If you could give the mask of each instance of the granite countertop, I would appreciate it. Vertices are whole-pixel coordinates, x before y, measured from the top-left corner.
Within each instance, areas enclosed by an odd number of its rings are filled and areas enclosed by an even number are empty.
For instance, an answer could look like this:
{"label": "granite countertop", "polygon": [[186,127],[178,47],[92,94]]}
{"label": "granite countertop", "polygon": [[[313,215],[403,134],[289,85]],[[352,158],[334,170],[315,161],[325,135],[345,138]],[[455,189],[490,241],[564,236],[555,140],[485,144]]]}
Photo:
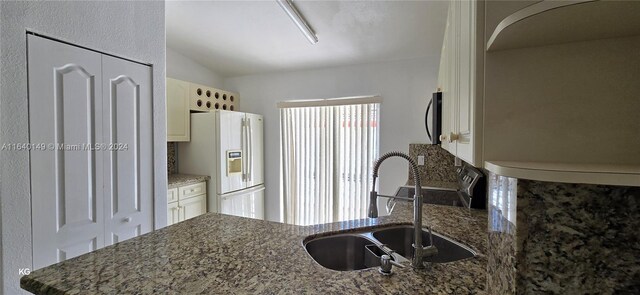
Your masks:
{"label": "granite countertop", "polygon": [[186,185],[200,182],[209,180],[211,178],[208,176],[202,175],[180,174],[169,174],[168,177],[168,189],[170,189]]}
{"label": "granite countertop", "polygon": [[477,257],[445,264],[434,264],[430,271],[417,271],[410,268],[394,268],[394,276],[382,276],[375,268],[353,271],[334,271],[320,266],[305,251],[302,244],[304,239],[311,235],[325,235],[330,232],[343,231],[410,223],[412,219],[411,204],[398,203],[392,215],[374,219],[365,219],[311,226],[300,226],[210,213],[35,271],[21,278],[21,287],[36,294],[88,294],[101,293],[118,294],[122,293],[227,294],[231,293],[252,294],[415,294],[485,294],[486,279],[487,211],[468,210],[463,208],[423,204],[425,224],[433,225],[433,230],[469,246],[478,253]]}

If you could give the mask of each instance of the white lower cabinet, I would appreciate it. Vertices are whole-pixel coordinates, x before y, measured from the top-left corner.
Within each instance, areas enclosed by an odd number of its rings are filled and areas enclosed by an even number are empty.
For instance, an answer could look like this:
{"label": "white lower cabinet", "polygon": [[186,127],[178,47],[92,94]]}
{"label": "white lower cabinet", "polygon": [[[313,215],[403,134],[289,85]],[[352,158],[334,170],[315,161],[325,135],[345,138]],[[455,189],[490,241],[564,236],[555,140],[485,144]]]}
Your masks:
{"label": "white lower cabinet", "polygon": [[197,196],[188,198],[184,200],[178,202],[179,208],[179,216],[183,219],[178,221],[186,220],[206,213],[206,198],[204,194]]}
{"label": "white lower cabinet", "polygon": [[168,190],[168,209],[167,218],[168,226],[206,213],[206,182],[201,182],[199,183],[175,188]]}
{"label": "white lower cabinet", "polygon": [[167,219],[168,225],[171,225],[176,223],[180,221],[179,216],[179,206],[177,201],[169,203],[168,204],[168,210]]}

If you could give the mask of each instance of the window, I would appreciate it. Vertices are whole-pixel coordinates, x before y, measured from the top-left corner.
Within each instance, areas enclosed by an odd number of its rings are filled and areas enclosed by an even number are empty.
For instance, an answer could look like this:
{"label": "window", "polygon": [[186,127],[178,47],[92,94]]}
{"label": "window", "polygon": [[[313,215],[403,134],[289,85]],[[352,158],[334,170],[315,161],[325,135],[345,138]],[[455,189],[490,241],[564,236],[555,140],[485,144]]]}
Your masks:
{"label": "window", "polygon": [[367,213],[368,193],[371,189],[373,165],[379,154],[379,110],[381,98],[377,97],[360,97],[356,98],[335,99],[316,101],[298,101],[280,103],[281,132],[280,136],[281,166],[281,215],[284,222],[300,225],[318,224],[346,220],[365,218]]}

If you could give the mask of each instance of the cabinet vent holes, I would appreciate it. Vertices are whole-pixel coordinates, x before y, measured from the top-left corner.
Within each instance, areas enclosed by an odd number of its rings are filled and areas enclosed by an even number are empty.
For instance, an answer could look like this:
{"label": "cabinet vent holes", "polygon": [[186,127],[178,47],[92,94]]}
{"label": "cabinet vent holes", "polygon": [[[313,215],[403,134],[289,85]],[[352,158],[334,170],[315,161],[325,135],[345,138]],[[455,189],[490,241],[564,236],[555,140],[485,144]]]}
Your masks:
{"label": "cabinet vent holes", "polygon": [[234,111],[234,106],[232,105],[229,107],[231,111]]}
{"label": "cabinet vent holes", "polygon": [[196,104],[197,104],[198,107],[201,107],[202,105],[202,100],[197,100]]}
{"label": "cabinet vent holes", "polygon": [[223,94],[223,100],[226,100],[227,98],[226,94]]}
{"label": "cabinet vent holes", "polygon": [[211,97],[211,92],[212,91],[208,90],[207,89],[206,94],[207,97]]}
{"label": "cabinet vent holes", "polygon": [[219,94],[217,91],[214,95],[214,96],[217,100],[219,98]]}
{"label": "cabinet vent holes", "polygon": [[214,109],[219,109],[219,103],[215,103],[214,107],[216,108]]}
{"label": "cabinet vent holes", "polygon": [[223,110],[226,110],[227,109],[227,105],[225,104],[223,104]]}
{"label": "cabinet vent holes", "polygon": [[206,104],[206,106],[209,110],[211,107],[211,102],[207,101]]}
{"label": "cabinet vent holes", "polygon": [[197,95],[200,96],[202,95],[202,89],[198,88],[196,91]]}
{"label": "cabinet vent holes", "polygon": [[232,94],[229,98],[232,103],[234,101],[234,97]]}

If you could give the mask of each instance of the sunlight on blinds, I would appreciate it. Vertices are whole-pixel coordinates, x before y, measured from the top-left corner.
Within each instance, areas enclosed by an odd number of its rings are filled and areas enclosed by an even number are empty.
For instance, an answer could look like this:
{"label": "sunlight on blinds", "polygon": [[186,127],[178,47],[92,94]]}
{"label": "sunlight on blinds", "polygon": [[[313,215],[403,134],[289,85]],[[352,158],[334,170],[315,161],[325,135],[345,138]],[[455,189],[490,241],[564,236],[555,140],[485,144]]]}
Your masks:
{"label": "sunlight on blinds", "polygon": [[367,213],[367,195],[372,182],[372,167],[379,154],[379,103],[331,106],[281,108],[281,170],[281,202],[285,222],[300,225],[306,225],[365,218]]}

